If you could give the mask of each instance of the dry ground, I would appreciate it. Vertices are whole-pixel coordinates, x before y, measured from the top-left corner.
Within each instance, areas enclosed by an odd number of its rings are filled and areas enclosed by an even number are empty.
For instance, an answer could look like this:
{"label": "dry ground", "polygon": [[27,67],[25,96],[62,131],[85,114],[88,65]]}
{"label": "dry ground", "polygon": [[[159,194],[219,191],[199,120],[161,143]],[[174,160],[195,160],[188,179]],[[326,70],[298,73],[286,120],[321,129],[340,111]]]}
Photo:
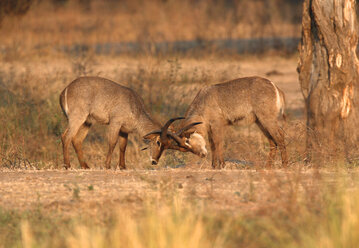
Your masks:
{"label": "dry ground", "polygon": [[250,215],[255,213],[266,212],[292,206],[293,195],[316,198],[322,190],[332,187],[337,190],[342,187],[347,191],[359,188],[359,170],[323,170],[305,169],[298,167],[291,170],[240,170],[177,169],[141,170],[116,171],[110,170],[63,170],[23,171],[3,170],[0,174],[0,207],[8,210],[13,209],[22,210],[35,208],[39,206],[45,209],[66,214],[75,214],[84,213],[92,215],[105,214],[117,207],[129,207],[135,210],[141,208],[146,200],[150,198],[159,198],[165,195],[174,193],[183,195],[187,200],[203,200],[209,209],[242,211]]}

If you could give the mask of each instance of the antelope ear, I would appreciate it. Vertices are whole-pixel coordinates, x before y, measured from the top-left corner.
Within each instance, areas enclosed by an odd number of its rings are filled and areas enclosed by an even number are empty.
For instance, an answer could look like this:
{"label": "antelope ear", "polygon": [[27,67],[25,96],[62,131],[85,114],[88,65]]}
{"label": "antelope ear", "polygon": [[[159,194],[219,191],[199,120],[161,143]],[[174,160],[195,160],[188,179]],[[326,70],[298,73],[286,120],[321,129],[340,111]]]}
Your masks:
{"label": "antelope ear", "polygon": [[149,135],[147,135],[143,136],[143,139],[146,140],[150,140],[154,138],[156,138],[154,137],[158,135],[151,134]]}
{"label": "antelope ear", "polygon": [[188,138],[186,138],[185,141],[185,145],[190,149],[192,149],[192,147],[188,141]]}
{"label": "antelope ear", "polygon": [[143,139],[148,140],[154,139],[156,137],[160,136],[161,133],[159,132],[153,132],[149,133],[143,136]]}

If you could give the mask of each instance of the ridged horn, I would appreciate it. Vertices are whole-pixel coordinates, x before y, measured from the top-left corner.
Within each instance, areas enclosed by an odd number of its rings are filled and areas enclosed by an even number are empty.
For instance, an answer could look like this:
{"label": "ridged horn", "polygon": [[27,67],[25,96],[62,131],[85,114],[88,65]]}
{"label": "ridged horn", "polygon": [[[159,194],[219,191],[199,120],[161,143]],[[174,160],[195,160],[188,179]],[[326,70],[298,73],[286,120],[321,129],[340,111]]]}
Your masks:
{"label": "ridged horn", "polygon": [[167,121],[166,123],[161,129],[160,140],[161,138],[162,143],[166,143],[168,140],[168,136],[167,138],[168,133],[168,129],[171,124],[175,121],[180,119],[184,119],[184,117],[175,117],[177,118],[173,118]]}
{"label": "ridged horn", "polygon": [[181,136],[183,133],[184,132],[193,127],[194,126],[204,123],[202,122],[196,122],[192,123],[184,127],[177,132],[176,131],[176,135]]}

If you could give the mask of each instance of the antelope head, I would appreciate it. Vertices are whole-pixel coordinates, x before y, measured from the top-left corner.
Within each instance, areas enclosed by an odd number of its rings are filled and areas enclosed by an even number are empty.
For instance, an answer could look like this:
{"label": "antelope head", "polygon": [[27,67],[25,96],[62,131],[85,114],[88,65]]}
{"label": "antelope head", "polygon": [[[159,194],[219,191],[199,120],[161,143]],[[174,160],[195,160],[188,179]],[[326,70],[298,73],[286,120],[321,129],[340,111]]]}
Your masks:
{"label": "antelope head", "polygon": [[189,129],[194,126],[203,123],[201,122],[196,122],[189,125],[183,128],[176,133],[171,132],[168,128],[173,122],[177,120],[184,119],[183,117],[177,117],[169,120],[160,130],[156,130],[146,134],[143,138],[147,140],[151,140],[149,148],[150,150],[151,161],[153,165],[157,164],[164,150],[168,149],[172,149],[177,150],[184,152],[191,152],[198,155],[202,157],[206,156],[207,152],[205,149],[205,143],[202,137],[202,141],[198,136],[203,137],[195,133],[190,134],[189,138],[182,135]]}
{"label": "antelope head", "polygon": [[202,135],[201,135],[195,131],[190,131],[191,128],[197,125],[202,124],[202,122],[194,122],[184,127],[174,134],[181,139],[184,143],[188,149],[185,150],[181,149],[176,149],[181,151],[190,152],[203,158],[207,155],[206,144],[205,140]]}

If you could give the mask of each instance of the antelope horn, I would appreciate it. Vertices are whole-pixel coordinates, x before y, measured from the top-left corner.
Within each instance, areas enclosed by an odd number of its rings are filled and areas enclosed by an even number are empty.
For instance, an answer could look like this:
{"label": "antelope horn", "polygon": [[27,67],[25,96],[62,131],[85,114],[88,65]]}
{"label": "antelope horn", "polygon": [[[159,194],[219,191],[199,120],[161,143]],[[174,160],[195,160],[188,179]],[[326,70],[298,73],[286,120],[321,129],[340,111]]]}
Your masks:
{"label": "antelope horn", "polygon": [[181,136],[183,133],[184,132],[186,131],[192,127],[203,123],[204,122],[195,122],[193,123],[192,123],[184,127],[177,132],[176,131],[176,135]]}
{"label": "antelope horn", "polygon": [[189,152],[193,151],[191,149],[187,147],[188,148],[185,148],[181,146],[175,145],[171,145],[168,149],[178,150],[184,152]]}
{"label": "antelope horn", "polygon": [[[174,139],[178,144],[182,144],[183,143],[181,138],[179,137],[175,134],[171,132],[167,132],[167,135]],[[162,131],[158,130],[154,131],[153,131],[149,133],[148,133],[142,137],[145,139],[148,139],[147,135],[148,136],[154,134],[161,135]],[[141,150],[147,149],[147,148],[148,147],[144,148]]]}
{"label": "antelope horn", "polygon": [[161,128],[161,131],[160,138],[163,143],[167,142],[168,138],[167,136],[168,132],[168,129],[171,124],[175,121],[180,119],[184,119],[184,117],[175,117],[177,118],[173,118],[167,121],[165,125]]}
{"label": "antelope horn", "polygon": [[184,140],[176,135],[177,134],[170,133],[170,137],[174,139],[178,144],[179,145],[170,145],[168,149],[172,149],[177,150],[184,152],[194,152],[190,146],[186,144]]}
{"label": "antelope horn", "polygon": [[184,148],[188,148],[185,143],[183,139],[181,139],[178,135],[171,132],[167,134],[169,135],[169,136],[178,143],[179,146]]}

